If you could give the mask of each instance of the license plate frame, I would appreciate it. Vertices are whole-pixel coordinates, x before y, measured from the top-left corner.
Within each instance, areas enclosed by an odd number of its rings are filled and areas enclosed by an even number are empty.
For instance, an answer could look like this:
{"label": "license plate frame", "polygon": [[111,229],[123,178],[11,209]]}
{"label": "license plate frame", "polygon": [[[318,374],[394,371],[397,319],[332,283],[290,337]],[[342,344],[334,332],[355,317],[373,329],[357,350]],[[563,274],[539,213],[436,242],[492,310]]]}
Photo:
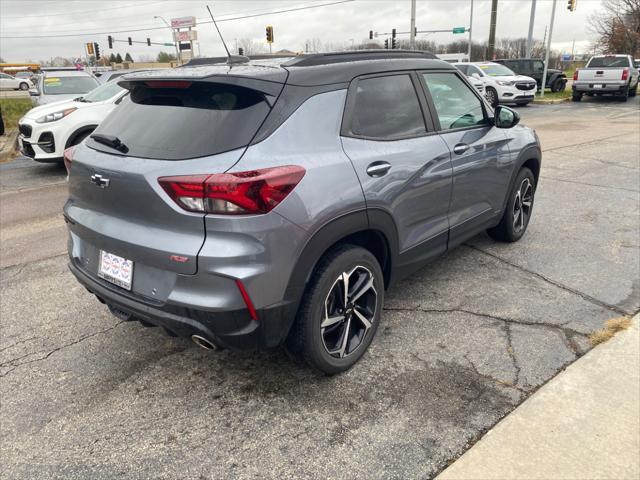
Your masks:
{"label": "license plate frame", "polygon": [[131,292],[133,279],[134,265],[133,261],[106,251],[100,249],[100,255],[97,276],[109,282]]}

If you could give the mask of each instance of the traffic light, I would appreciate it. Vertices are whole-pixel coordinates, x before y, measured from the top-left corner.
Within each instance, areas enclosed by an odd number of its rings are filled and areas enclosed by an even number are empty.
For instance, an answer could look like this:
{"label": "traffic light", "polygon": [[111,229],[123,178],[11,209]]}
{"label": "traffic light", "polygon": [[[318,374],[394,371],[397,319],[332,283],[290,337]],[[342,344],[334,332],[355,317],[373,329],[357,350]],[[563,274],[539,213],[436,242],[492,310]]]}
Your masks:
{"label": "traffic light", "polygon": [[268,43],[273,43],[274,41],[274,36],[273,27],[271,26],[267,26],[266,29],[266,38]]}
{"label": "traffic light", "polygon": [[373,38],[373,32],[371,29],[369,32],[369,39],[372,40]]}
{"label": "traffic light", "polygon": [[150,38],[147,38],[147,45],[150,46],[151,46],[151,42]]}
{"label": "traffic light", "polygon": [[392,29],[392,39],[395,39],[396,37],[396,29],[394,29],[396,28]]}
{"label": "traffic light", "polygon": [[132,41],[131,37],[128,37],[128,44],[131,45],[132,45]]}
{"label": "traffic light", "polygon": [[576,9],[577,1],[578,0],[568,0],[567,9],[572,12]]}
{"label": "traffic light", "polygon": [[243,56],[244,55],[244,51],[242,47],[240,47],[239,46],[238,51],[239,56]]}
{"label": "traffic light", "polygon": [[94,44],[92,43],[87,43],[86,46],[87,54],[90,55],[94,55]]}
{"label": "traffic light", "polygon": [[108,38],[108,43],[109,49],[112,49],[113,47],[113,40],[112,36],[109,35]]}
{"label": "traffic light", "polygon": [[384,46],[385,49],[389,49],[389,39],[385,39]]}
{"label": "traffic light", "polygon": [[101,58],[99,44],[97,43],[93,43],[93,44],[95,55],[96,60],[100,60]]}
{"label": "traffic light", "polygon": [[392,44],[391,48],[394,49],[398,48],[397,47],[396,38],[392,38]]}

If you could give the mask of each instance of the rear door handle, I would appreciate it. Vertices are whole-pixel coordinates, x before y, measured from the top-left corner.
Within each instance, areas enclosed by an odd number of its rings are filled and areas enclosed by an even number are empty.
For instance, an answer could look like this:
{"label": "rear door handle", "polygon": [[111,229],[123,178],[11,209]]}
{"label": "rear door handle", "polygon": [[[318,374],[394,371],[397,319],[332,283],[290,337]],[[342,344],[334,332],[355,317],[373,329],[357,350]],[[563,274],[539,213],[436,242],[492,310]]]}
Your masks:
{"label": "rear door handle", "polygon": [[385,175],[389,170],[392,166],[388,162],[382,161],[372,162],[367,168],[366,171],[369,176],[374,177],[380,177]]}
{"label": "rear door handle", "polygon": [[468,144],[460,143],[456,145],[455,145],[453,149],[453,152],[458,155],[460,155],[466,152],[470,147]]}

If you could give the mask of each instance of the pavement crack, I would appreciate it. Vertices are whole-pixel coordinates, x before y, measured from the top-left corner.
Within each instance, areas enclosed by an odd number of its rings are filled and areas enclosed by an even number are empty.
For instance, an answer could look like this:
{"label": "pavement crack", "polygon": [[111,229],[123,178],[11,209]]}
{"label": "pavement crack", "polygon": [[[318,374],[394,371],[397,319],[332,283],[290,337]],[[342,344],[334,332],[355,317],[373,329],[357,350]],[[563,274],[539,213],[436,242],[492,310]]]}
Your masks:
{"label": "pavement crack", "polygon": [[587,337],[587,335],[568,327],[563,324],[555,324],[514,319],[469,310],[460,308],[438,309],[427,309],[419,307],[413,308],[391,307],[384,307],[383,310],[388,311],[402,311],[443,314],[452,313],[463,313],[504,323],[509,328],[505,330],[507,341],[507,350],[514,364],[517,376],[515,384],[519,379],[520,371],[520,367],[515,356],[512,343],[511,325],[520,325],[547,329],[559,335],[565,347],[573,353],[577,357],[582,355],[579,347],[575,341],[575,337]]}
{"label": "pavement crack", "polygon": [[537,277],[545,282],[563,290],[578,296],[591,303],[607,309],[622,315],[628,316],[630,313],[619,307],[605,302],[573,288],[553,280],[546,276],[521,266],[492,253],[470,244],[465,243],[464,246],[484,254],[491,257],[512,267],[529,274]]}
{"label": "pavement crack", "polygon": [[55,254],[47,257],[39,258],[30,261],[7,265],[0,268],[0,274],[9,269],[14,268],[18,268],[16,272],[7,277],[0,275],[0,283],[5,283],[14,278],[18,276],[22,272],[24,268],[32,264],[68,255],[66,251],[61,253]]}
{"label": "pavement crack", "polygon": [[507,341],[507,352],[512,361],[513,366],[515,373],[514,385],[517,386],[519,383],[521,368],[516,357],[515,352],[513,345],[511,327],[511,323],[507,322],[504,322],[504,330]]}
{"label": "pavement crack", "polygon": [[481,373],[473,361],[466,354],[462,356],[468,363],[472,371],[477,375],[485,379],[493,382],[499,385],[517,390],[522,393],[529,393],[524,389],[517,385],[520,368],[516,372],[516,379],[513,383],[498,379],[492,376],[487,374]]}
{"label": "pavement crack", "polygon": [[18,345],[28,342],[37,338],[36,336],[32,336],[32,337],[27,338],[16,342],[12,344],[7,346],[0,349],[0,352],[2,352],[6,350],[8,350]]}
{"label": "pavement crack", "polygon": [[547,180],[581,185],[595,187],[610,189],[629,192],[638,194],[640,191],[626,188],[599,184],[595,184],[566,179],[557,178],[541,175],[540,178]]}
{"label": "pavement crack", "polygon": [[[21,366],[45,360],[55,353],[67,348],[78,344],[90,338],[112,331],[120,325],[127,322],[127,320],[122,320],[108,328],[85,335],[73,341],[55,348],[46,352],[37,352],[25,355],[2,363],[0,367],[14,367],[0,375],[0,378],[4,377],[17,368]],[[38,354],[39,353],[45,353],[43,356],[16,364],[15,362],[27,356]]]}

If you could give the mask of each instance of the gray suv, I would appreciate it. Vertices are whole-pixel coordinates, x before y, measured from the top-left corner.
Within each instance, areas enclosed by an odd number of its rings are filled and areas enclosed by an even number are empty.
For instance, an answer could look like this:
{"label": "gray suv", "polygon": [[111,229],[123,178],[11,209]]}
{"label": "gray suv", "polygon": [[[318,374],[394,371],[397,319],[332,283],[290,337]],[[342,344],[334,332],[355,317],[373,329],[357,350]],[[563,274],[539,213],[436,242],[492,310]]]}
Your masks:
{"label": "gray suv", "polygon": [[518,125],[518,113],[501,106],[493,110],[456,68],[428,53],[386,50],[307,55],[285,60],[244,61],[233,57],[226,63],[125,75],[118,83],[131,92],[85,142],[66,152],[70,195],[63,211],[69,228],[70,268],[80,282],[118,317],[164,328],[170,335],[189,336],[201,347],[241,349],[273,348],[285,344],[290,351],[327,375],[347,370],[365,353],[381,321],[385,289],[434,258],[484,230],[499,241],[516,242],[524,233],[530,220],[541,159],[539,140],[531,129]]}

